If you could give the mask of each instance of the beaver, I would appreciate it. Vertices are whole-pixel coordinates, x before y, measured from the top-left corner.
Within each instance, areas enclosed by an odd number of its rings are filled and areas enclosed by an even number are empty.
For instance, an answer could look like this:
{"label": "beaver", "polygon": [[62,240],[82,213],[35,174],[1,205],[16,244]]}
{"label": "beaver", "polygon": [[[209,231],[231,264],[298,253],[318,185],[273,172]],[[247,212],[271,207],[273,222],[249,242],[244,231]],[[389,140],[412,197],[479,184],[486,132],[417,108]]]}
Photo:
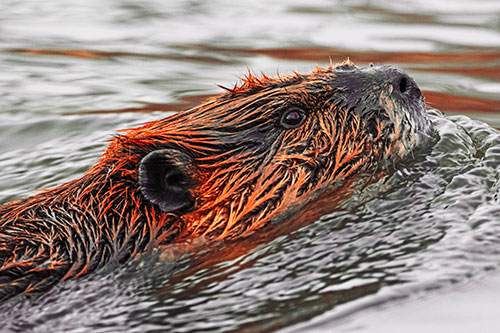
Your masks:
{"label": "beaver", "polygon": [[0,298],[5,299],[17,294],[29,294],[46,290],[59,281],[81,276],[102,267],[111,261],[125,263],[137,255],[163,245],[201,237],[210,240],[233,240],[244,237],[298,209],[316,195],[335,187],[338,182],[362,171],[374,170],[404,160],[426,141],[433,128],[426,115],[424,99],[415,81],[400,69],[387,65],[359,68],[348,60],[338,65],[315,69],[312,73],[273,77],[248,75],[240,83],[196,107],[124,132],[113,139],[97,164],[80,178],[27,198],[0,205]]}

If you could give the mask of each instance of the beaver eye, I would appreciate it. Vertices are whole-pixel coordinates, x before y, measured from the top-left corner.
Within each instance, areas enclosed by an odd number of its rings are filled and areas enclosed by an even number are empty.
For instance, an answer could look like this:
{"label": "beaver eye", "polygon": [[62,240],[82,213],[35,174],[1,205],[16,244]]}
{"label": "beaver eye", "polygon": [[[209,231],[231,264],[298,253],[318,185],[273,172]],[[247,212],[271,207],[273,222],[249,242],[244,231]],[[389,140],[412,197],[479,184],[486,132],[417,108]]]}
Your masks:
{"label": "beaver eye", "polygon": [[304,123],[306,114],[305,113],[302,109],[295,107],[291,107],[293,108],[290,108],[284,112],[281,118],[281,125],[286,128],[289,129],[298,127]]}

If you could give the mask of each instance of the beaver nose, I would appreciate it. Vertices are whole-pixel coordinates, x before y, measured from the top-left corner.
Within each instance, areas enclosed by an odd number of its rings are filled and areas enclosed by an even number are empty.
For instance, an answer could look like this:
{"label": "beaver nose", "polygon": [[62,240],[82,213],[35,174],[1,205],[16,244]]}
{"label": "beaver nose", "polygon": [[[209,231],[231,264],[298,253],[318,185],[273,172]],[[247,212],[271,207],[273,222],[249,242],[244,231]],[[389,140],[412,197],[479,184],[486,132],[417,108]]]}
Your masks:
{"label": "beaver nose", "polygon": [[421,92],[418,86],[414,80],[410,76],[404,72],[400,70],[394,70],[393,75],[392,82],[393,90],[396,94],[405,95],[411,97],[421,97]]}
{"label": "beaver nose", "polygon": [[399,84],[396,84],[396,88],[400,90],[398,91],[401,93],[406,93],[408,90],[408,79],[406,75],[402,75],[397,81],[399,81]]}

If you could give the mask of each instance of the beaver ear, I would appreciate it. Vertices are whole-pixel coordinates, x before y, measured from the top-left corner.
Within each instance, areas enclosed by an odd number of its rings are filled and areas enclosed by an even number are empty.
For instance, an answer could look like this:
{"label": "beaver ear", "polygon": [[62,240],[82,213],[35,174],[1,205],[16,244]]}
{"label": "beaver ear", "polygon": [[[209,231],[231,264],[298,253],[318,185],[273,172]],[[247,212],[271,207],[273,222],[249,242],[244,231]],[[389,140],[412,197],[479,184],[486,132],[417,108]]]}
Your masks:
{"label": "beaver ear", "polygon": [[139,175],[139,187],[141,192],[146,199],[153,204],[158,205],[162,211],[167,212],[186,213],[194,204],[194,200],[189,189],[193,188],[193,183],[190,170],[192,169],[192,159],[186,154],[174,149],[165,149],[151,152],[141,160],[138,171]]}

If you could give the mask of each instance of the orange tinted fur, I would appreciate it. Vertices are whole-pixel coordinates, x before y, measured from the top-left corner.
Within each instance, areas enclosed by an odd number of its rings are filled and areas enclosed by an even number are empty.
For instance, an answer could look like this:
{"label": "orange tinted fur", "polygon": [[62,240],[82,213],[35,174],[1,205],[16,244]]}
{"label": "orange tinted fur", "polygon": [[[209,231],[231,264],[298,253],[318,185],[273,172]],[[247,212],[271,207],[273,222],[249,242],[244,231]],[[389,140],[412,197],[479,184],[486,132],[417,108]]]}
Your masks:
{"label": "orange tinted fur", "polygon": [[[375,118],[372,125],[354,107],[348,105],[348,89],[330,83],[345,80],[337,76],[361,75],[349,60],[336,67],[318,68],[310,74],[297,74],[272,78],[264,75],[260,78],[249,73],[240,84],[190,110],[127,131],[113,139],[97,164],[82,177],[29,198],[8,203],[0,207],[0,298],[45,289],[57,281],[80,276],[103,266],[110,261],[124,262],[159,245],[197,237],[212,239],[233,239],[246,236],[279,219],[287,212],[301,207],[318,193],[334,187],[337,182],[363,170],[374,168],[383,159],[401,159],[405,153],[400,149],[408,137],[418,132],[404,127],[402,120],[409,117],[398,107],[401,103],[388,95],[388,90],[371,92],[369,87],[359,88],[365,96],[369,96],[385,110],[384,121]],[[194,206],[186,212],[164,211],[144,198],[137,167],[149,152],[166,149],[188,156],[194,163],[183,166],[193,183],[190,193],[194,199]],[[279,125],[284,113],[292,107],[306,110],[304,123],[296,128],[286,129]]]}

